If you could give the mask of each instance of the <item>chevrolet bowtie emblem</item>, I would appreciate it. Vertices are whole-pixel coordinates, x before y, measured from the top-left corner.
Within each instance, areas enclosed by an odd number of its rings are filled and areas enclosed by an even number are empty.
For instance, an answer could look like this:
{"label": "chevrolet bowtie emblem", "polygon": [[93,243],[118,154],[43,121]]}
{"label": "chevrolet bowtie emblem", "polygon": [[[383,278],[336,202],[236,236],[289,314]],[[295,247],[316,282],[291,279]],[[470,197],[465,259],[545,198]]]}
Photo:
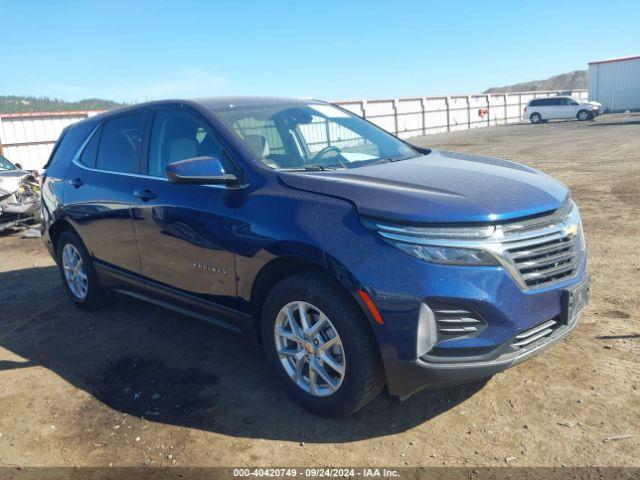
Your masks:
{"label": "chevrolet bowtie emblem", "polygon": [[571,224],[573,225],[569,225],[564,228],[564,235],[567,236],[574,236],[578,234],[578,225],[576,224]]}

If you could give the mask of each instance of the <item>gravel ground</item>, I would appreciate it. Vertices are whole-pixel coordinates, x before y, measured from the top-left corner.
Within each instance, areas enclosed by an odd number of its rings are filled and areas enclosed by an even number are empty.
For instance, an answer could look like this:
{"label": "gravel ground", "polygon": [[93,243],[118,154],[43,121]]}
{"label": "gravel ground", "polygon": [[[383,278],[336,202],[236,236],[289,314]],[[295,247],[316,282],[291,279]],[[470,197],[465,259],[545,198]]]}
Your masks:
{"label": "gravel ground", "polygon": [[568,184],[582,210],[590,254],[590,270],[593,276],[592,301],[575,333],[560,345],[482,384],[422,392],[402,403],[385,395],[349,419],[331,420],[315,417],[292,403],[267,368],[261,353],[242,337],[156,307],[119,297],[106,310],[88,314],[73,307],[65,297],[55,266],[38,239],[21,239],[18,234],[0,236],[0,466],[143,466],[271,466],[418,466],[507,466],[563,465],[640,466],[640,116],[610,115],[591,122],[559,122],[540,125],[517,125],[422,137],[415,142],[439,148],[510,158],[538,168]]}

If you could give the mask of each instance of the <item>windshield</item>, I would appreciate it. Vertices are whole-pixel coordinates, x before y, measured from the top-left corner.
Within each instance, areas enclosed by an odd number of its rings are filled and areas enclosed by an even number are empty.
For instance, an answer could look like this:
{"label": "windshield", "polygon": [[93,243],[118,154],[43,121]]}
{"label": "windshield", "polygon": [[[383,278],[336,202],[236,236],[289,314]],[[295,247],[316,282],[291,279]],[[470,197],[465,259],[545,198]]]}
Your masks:
{"label": "windshield", "polygon": [[234,105],[212,108],[213,112],[228,126],[259,160],[269,167],[275,169],[293,169],[316,170],[353,168],[369,164],[400,160],[421,155],[417,151],[393,136],[355,115],[329,104],[317,103],[294,103],[296,104],[242,105]]}
{"label": "windshield", "polygon": [[10,161],[5,158],[1,156],[0,157],[0,171],[2,171],[15,170],[16,168]]}

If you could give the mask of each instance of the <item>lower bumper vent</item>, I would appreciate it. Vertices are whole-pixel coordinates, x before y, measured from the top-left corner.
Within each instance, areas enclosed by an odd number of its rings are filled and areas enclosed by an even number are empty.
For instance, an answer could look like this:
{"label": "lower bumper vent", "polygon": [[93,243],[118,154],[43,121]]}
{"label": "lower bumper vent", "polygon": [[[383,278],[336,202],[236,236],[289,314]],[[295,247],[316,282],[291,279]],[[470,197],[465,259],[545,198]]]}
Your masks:
{"label": "lower bumper vent", "polygon": [[519,349],[529,346],[535,342],[551,335],[559,325],[557,321],[552,319],[517,335],[512,343],[512,346]]}
{"label": "lower bumper vent", "polygon": [[472,337],[481,333],[487,326],[486,322],[478,315],[475,312],[455,306],[439,305],[432,305],[431,307],[434,314],[439,341],[447,340],[455,338],[468,337]]}

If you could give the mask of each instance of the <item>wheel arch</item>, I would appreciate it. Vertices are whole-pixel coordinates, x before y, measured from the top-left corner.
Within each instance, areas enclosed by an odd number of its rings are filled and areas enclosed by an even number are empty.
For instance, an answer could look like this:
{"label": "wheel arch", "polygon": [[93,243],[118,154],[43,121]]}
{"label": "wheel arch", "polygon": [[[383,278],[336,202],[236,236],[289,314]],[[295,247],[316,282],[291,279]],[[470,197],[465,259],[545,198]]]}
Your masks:
{"label": "wheel arch", "polygon": [[321,273],[345,291],[363,313],[371,327],[375,321],[371,318],[371,314],[362,300],[357,294],[359,284],[347,268],[335,259],[325,254],[325,262],[322,264],[299,255],[287,255],[276,257],[264,265],[256,276],[251,289],[251,305],[258,341],[261,342],[260,333],[261,314],[264,303],[271,289],[279,282],[292,275],[304,272],[313,271]]}
{"label": "wheel arch", "polygon": [[585,113],[587,117],[587,119],[591,118],[593,115],[593,113],[588,110],[584,108],[580,108],[576,114],[576,118],[579,120],[583,120],[580,118],[581,113]]}
{"label": "wheel arch", "polygon": [[63,219],[58,219],[48,227],[48,233],[53,247],[53,251],[57,252],[58,245],[58,241],[63,232],[67,231],[71,231],[79,236],[75,229],[67,220]]}

